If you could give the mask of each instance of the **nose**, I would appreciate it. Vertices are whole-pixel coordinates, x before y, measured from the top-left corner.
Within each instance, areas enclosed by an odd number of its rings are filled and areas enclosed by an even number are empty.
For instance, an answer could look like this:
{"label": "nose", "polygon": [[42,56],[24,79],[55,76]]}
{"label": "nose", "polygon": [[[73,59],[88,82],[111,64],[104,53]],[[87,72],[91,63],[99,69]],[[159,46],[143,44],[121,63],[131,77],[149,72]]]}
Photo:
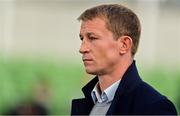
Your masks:
{"label": "nose", "polygon": [[79,52],[82,54],[86,53],[90,51],[89,47],[87,43],[88,42],[84,40],[86,39],[83,39],[80,47]]}

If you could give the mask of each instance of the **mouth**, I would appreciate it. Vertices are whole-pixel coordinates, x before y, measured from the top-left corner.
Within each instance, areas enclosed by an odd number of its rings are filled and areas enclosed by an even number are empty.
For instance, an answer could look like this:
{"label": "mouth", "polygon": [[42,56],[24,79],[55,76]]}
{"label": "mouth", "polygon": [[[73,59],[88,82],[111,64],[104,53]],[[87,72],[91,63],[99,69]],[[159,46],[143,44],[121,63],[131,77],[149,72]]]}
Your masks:
{"label": "mouth", "polygon": [[84,58],[82,59],[85,65],[86,65],[92,62],[93,60],[89,58]]}
{"label": "mouth", "polygon": [[94,61],[92,59],[88,59],[84,58],[83,61]]}

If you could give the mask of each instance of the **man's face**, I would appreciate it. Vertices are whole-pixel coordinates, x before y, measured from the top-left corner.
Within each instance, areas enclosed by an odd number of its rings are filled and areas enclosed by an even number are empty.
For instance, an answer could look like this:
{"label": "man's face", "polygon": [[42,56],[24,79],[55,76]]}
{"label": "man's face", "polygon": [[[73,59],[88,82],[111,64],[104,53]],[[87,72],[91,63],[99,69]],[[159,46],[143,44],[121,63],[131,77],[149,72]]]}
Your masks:
{"label": "man's face", "polygon": [[106,28],[106,25],[104,20],[100,18],[95,18],[92,20],[83,21],[81,25],[80,34],[80,38],[82,41],[81,46],[79,51],[82,55],[82,59],[84,63],[85,68],[87,73],[97,75],[102,75],[110,73],[115,69],[119,61],[119,58],[118,41],[113,38],[113,33]]}

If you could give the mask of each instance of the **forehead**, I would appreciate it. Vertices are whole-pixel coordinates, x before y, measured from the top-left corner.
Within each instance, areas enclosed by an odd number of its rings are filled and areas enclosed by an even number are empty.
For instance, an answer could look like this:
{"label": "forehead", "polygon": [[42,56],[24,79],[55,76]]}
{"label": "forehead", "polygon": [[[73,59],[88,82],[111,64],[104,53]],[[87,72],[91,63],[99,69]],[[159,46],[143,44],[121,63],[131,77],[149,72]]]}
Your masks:
{"label": "forehead", "polygon": [[93,18],[95,19],[84,21],[82,21],[81,26],[80,34],[81,33],[82,34],[87,32],[91,32],[106,31],[107,30],[106,25],[105,19],[104,21],[102,18]]}

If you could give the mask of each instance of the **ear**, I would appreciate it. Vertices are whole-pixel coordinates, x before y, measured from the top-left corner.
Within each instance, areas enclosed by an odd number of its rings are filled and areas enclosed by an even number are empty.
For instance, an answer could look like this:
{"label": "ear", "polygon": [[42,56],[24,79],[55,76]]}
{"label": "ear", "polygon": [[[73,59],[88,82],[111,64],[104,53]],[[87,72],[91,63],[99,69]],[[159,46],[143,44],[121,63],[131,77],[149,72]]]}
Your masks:
{"label": "ear", "polygon": [[126,53],[130,51],[131,53],[131,49],[133,44],[132,38],[129,36],[122,36],[118,38],[119,50],[120,55],[126,54]]}

